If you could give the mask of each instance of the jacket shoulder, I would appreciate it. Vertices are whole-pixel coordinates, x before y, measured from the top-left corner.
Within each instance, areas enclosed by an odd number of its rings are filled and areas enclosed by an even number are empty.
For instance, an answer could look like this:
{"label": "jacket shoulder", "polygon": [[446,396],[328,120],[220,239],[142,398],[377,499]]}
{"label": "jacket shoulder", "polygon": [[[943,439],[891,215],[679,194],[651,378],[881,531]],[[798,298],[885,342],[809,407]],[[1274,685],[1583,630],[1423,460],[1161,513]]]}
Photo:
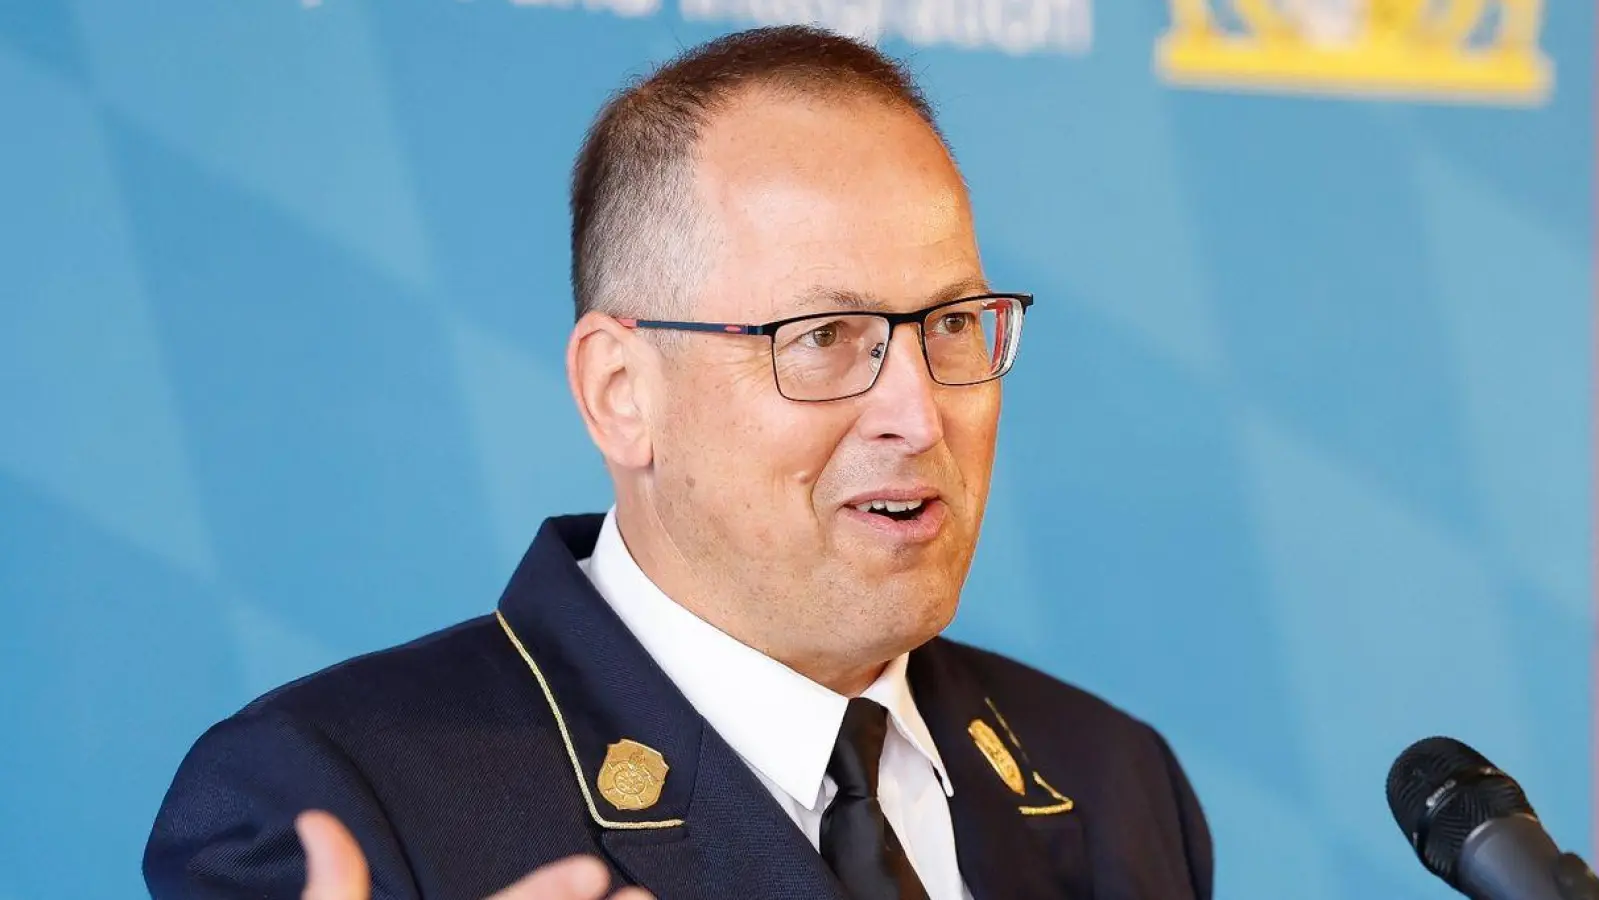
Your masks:
{"label": "jacket shoulder", "polygon": [[[487,896],[543,862],[576,852],[591,852],[586,814],[572,785],[570,764],[539,686],[493,617],[486,615],[399,646],[350,659],[265,693],[204,733],[186,755],[162,803],[144,855],[146,880],[154,897],[297,896],[305,865],[294,830],[295,815],[312,808],[330,811],[349,827],[368,855],[376,897],[403,898],[434,894],[442,877],[464,896]],[[471,862],[460,871],[411,864],[444,848],[459,848],[470,834]],[[495,798],[486,812],[481,797]]]}
{"label": "jacket shoulder", "polygon": [[[409,813],[426,807],[435,819],[453,791],[464,797],[483,783],[483,772],[504,771],[514,760],[525,774],[542,776],[568,772],[559,732],[536,680],[492,616],[482,616],[398,646],[352,658],[269,691],[211,729],[190,752],[190,762],[228,754],[218,735],[235,735],[234,740],[270,746],[287,731],[310,739],[321,749],[315,759],[338,758],[386,807],[399,826]],[[322,764],[307,759],[302,768]]]}
{"label": "jacket shoulder", "polygon": [[1213,895],[1214,865],[1211,835],[1203,809],[1183,768],[1167,741],[1155,728],[1104,699],[1018,661],[968,645],[941,639],[942,648],[981,688],[1038,774],[1075,799],[1096,824],[1091,830],[1097,856],[1116,858],[1138,856],[1144,865],[1109,867],[1106,893],[1121,896],[1152,896],[1132,882],[1165,874],[1167,886],[1181,884],[1185,895],[1207,900]]}
{"label": "jacket shoulder", "polygon": [[400,645],[353,657],[275,688],[245,705],[233,718],[248,719],[260,716],[282,716],[310,724],[336,738],[339,731],[368,729],[386,722],[393,724],[421,720],[452,708],[492,706],[506,689],[525,688],[530,675],[512,664],[518,661],[493,616],[480,616]]}

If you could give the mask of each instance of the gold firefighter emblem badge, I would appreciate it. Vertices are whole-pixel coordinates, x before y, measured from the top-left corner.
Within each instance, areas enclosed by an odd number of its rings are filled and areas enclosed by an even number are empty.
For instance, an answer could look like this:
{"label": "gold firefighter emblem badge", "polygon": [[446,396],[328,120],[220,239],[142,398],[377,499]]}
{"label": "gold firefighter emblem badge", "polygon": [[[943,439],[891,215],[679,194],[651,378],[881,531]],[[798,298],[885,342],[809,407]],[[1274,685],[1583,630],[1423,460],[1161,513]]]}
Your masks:
{"label": "gold firefighter emblem badge", "polygon": [[968,728],[968,733],[1003,782],[1016,794],[1022,796],[1026,796],[1026,787],[1020,767],[999,737],[987,723],[980,719],[973,719]]}
{"label": "gold firefighter emblem badge", "polygon": [[597,786],[602,796],[617,809],[632,811],[646,809],[652,806],[659,800],[669,768],[663,756],[654,749],[630,739],[624,739],[610,745],[597,779]]}

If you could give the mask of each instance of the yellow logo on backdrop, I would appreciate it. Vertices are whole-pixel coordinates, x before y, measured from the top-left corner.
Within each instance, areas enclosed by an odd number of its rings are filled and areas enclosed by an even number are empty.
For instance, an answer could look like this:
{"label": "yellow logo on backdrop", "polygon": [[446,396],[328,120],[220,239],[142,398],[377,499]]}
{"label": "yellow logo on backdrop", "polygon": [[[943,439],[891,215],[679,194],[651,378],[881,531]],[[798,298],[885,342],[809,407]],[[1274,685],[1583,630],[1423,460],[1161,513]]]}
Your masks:
{"label": "yellow logo on backdrop", "polygon": [[1170,0],[1173,27],[1160,40],[1155,64],[1166,80],[1185,85],[1353,95],[1388,95],[1473,102],[1530,104],[1545,101],[1553,87],[1552,65],[1539,47],[1543,0]]}

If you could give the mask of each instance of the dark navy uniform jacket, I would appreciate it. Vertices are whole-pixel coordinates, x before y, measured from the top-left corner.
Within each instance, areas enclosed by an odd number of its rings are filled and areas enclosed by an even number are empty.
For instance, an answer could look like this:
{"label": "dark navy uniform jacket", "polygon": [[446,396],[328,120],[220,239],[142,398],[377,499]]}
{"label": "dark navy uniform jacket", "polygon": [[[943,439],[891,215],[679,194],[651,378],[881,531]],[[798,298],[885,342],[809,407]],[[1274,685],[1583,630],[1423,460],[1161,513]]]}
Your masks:
{"label": "dark navy uniform jacket", "polygon": [[[597,854],[620,883],[640,884],[662,898],[845,900],[822,858],[747,766],[689,704],[593,588],[576,561],[591,554],[603,517],[571,516],[546,521],[500,601],[498,611],[403,646],[349,661],[276,690],[206,732],[185,759],[157,817],[144,859],[145,878],[155,900],[300,897],[306,870],[292,822],[305,808],[327,809],[349,826],[369,858],[375,897],[480,900],[541,865],[572,854]],[[1212,890],[1212,847],[1202,810],[1169,746],[1154,730],[1105,703],[1022,664],[948,640],[936,639],[910,654],[911,688],[954,785],[950,803],[960,870],[976,900],[1209,900]],[[609,746],[625,738],[658,750],[668,766],[657,802],[637,811],[613,807],[595,786]]]}

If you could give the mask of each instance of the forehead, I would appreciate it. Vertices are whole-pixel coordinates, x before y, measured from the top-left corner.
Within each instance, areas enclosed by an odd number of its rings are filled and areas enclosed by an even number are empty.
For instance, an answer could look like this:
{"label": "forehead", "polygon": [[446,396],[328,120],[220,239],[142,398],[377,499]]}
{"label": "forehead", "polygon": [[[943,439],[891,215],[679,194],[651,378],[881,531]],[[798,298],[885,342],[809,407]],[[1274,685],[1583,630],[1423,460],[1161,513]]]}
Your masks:
{"label": "forehead", "polygon": [[717,116],[704,133],[697,155],[694,190],[715,235],[708,274],[695,304],[699,317],[744,320],[779,317],[824,307],[829,298],[880,308],[914,308],[943,298],[952,285],[981,283],[981,270],[964,183],[939,138],[914,112],[872,97],[815,98],[751,93]]}

